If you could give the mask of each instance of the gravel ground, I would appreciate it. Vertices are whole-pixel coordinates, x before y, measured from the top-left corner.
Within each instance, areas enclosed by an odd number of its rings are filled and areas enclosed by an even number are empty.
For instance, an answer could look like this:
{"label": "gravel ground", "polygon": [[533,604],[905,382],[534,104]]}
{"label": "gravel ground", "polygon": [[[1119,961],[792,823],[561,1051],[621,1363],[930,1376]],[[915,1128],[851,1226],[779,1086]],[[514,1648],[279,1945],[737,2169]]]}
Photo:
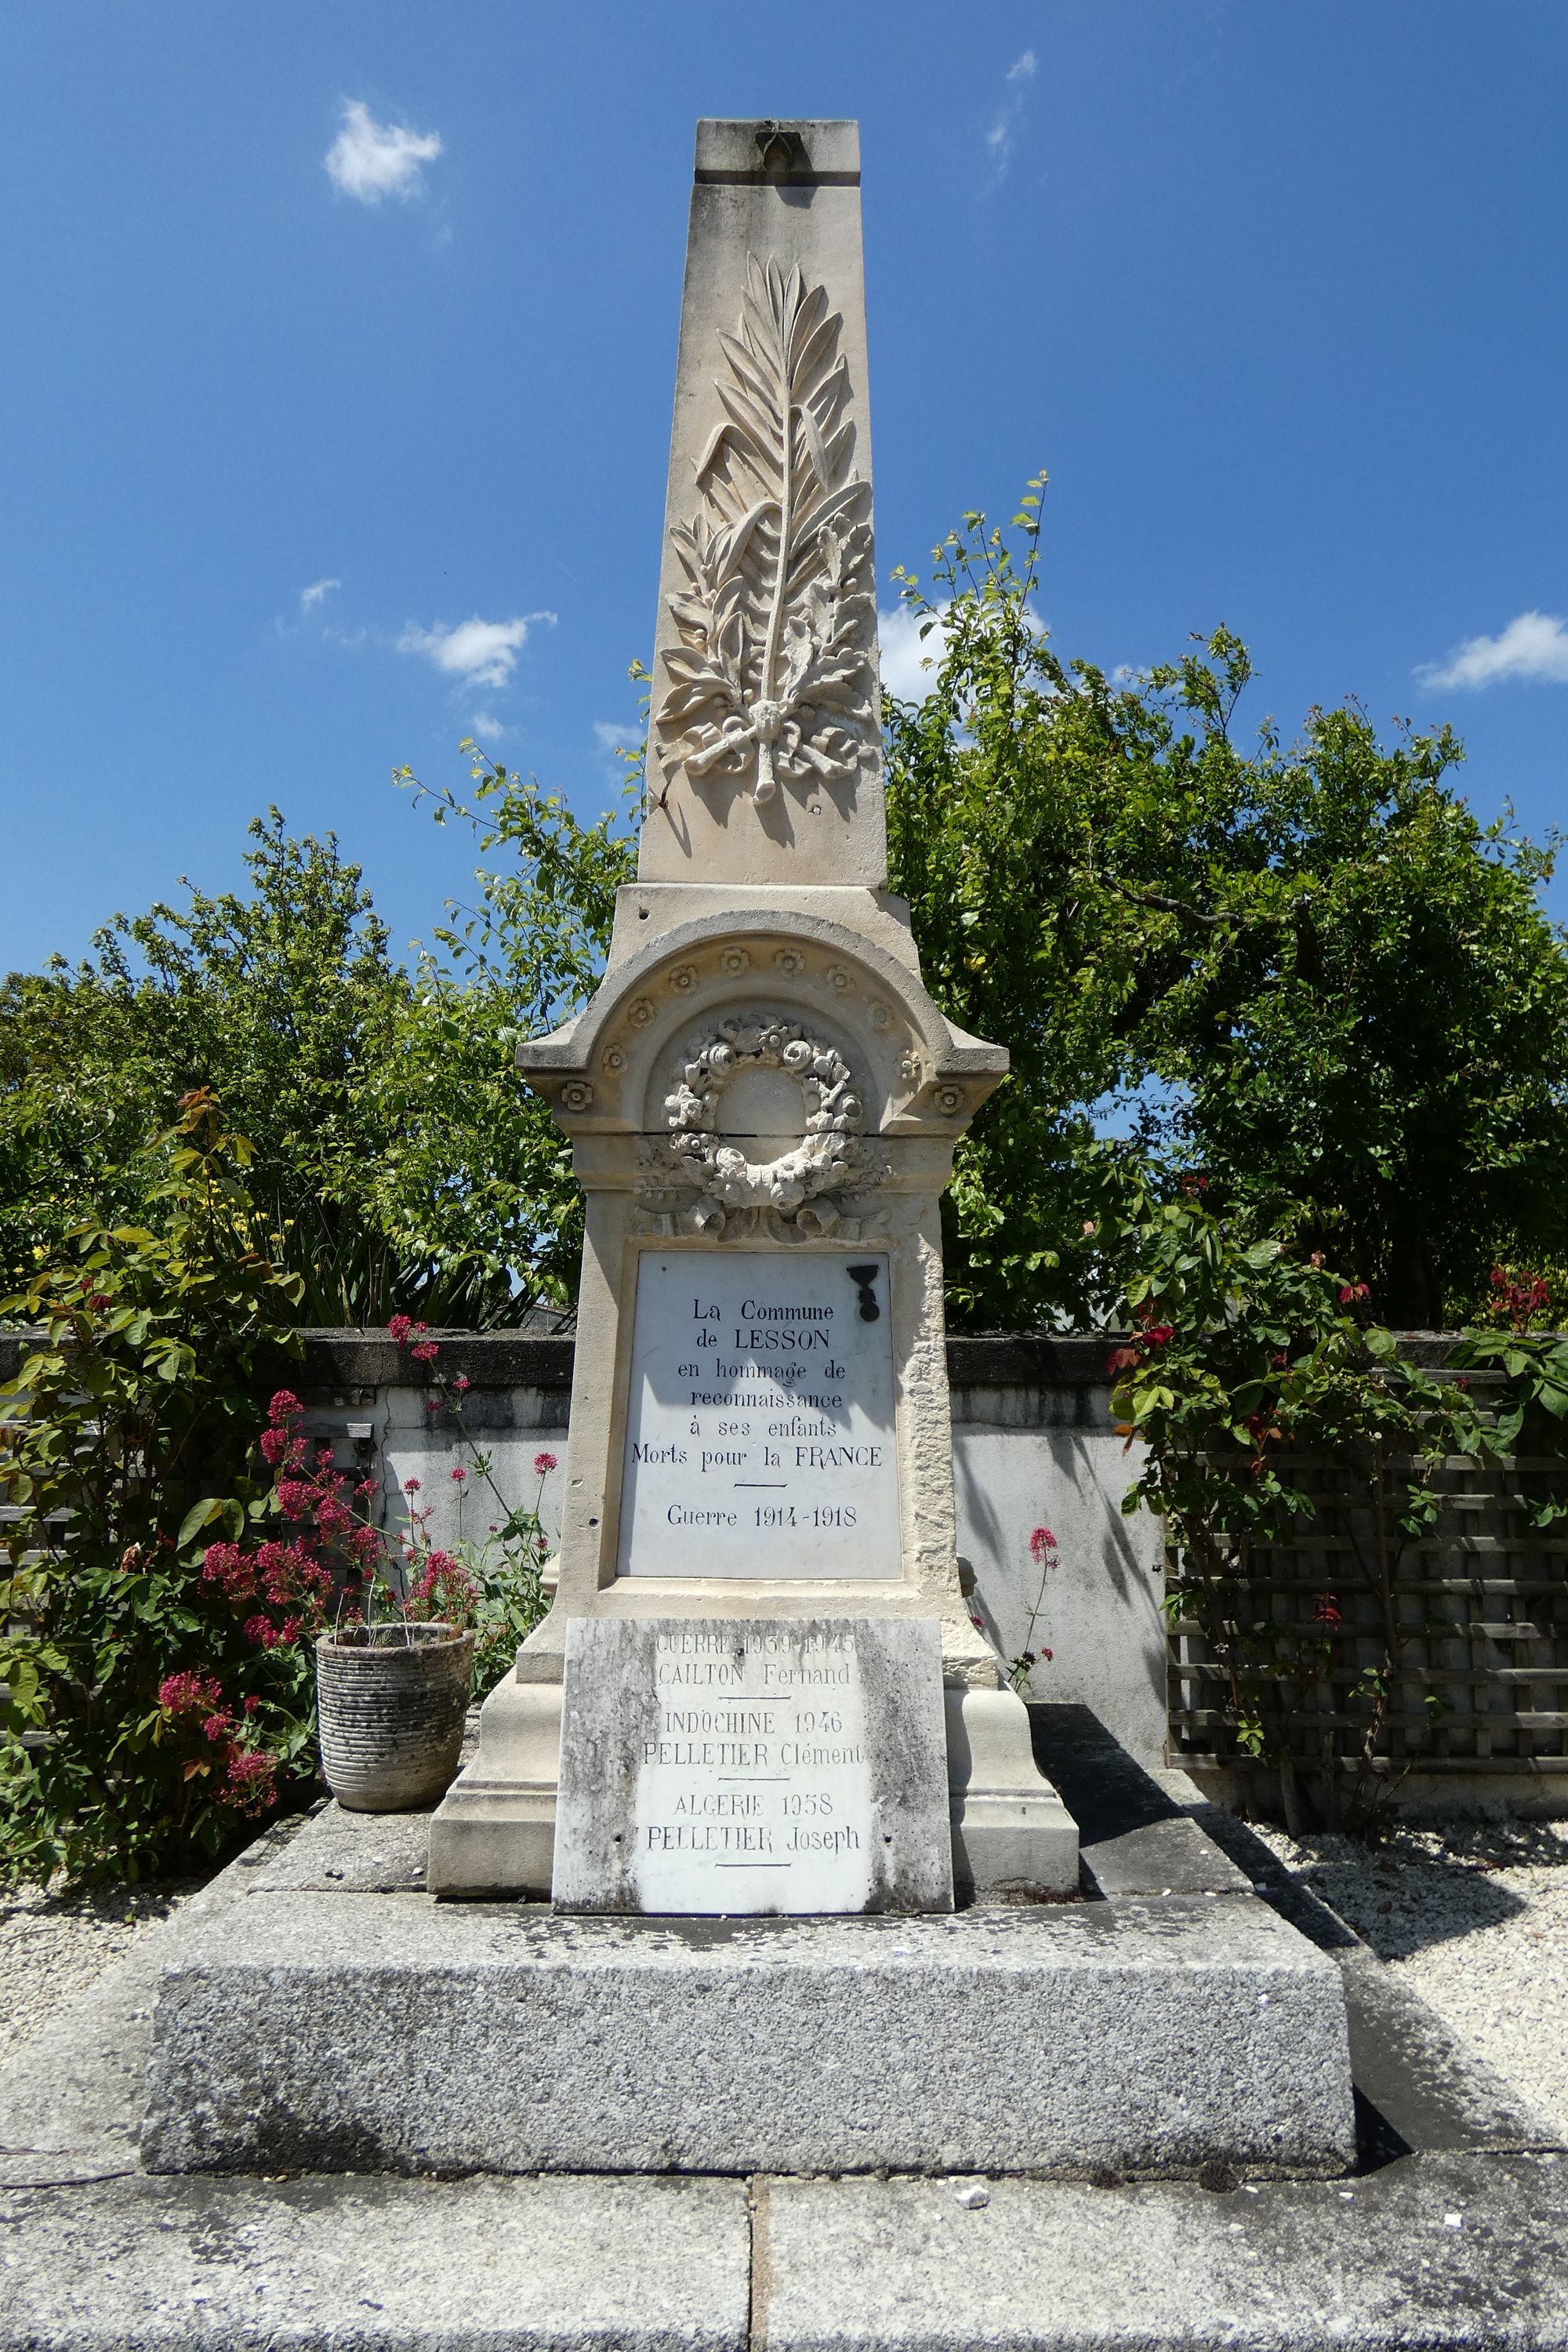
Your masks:
{"label": "gravel ground", "polygon": [[170,1884],[104,1886],[66,1894],[33,1888],[0,1894],[0,2065],[54,2020],[68,2003],[121,1959],[203,1881],[189,1880]]}
{"label": "gravel ground", "polygon": [[1276,1828],[1248,1824],[1259,1838],[1521,2092],[1568,2133],[1568,1823],[1469,1817],[1399,1829],[1375,1849],[1343,1836],[1327,1834],[1298,1843]]}

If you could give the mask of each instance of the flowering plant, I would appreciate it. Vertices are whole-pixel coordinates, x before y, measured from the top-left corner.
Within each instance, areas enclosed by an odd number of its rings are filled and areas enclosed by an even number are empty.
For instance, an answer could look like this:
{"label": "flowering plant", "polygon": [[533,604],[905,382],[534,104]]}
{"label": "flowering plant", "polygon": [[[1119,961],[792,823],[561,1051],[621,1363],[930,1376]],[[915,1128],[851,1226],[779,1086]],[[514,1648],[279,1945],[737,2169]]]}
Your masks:
{"label": "flowering plant", "polygon": [[[1342,1754],[1352,1759],[1349,1816],[1370,1826],[1392,1784],[1385,1736],[1394,1691],[1420,1681],[1423,1625],[1404,1612],[1397,1584],[1406,1551],[1434,1535],[1444,1503],[1438,1475],[1453,1461],[1505,1461],[1529,1413],[1568,1412],[1568,1349],[1542,1335],[1467,1335],[1458,1357],[1506,1373],[1481,1385],[1424,1367],[1396,1335],[1370,1319],[1368,1286],[1330,1270],[1321,1253],[1297,1254],[1279,1233],[1258,1234],[1188,1192],[1151,1201],[1123,1235],[1136,1271],[1126,1286],[1134,1328],[1109,1357],[1119,1429],[1147,1450],[1122,1508],[1152,1507],[1166,1524],[1168,1612],[1177,1630],[1198,1641],[1204,1656],[1185,1662],[1237,1749],[1277,1766],[1289,1825],[1306,1819],[1297,1767],[1303,1737],[1315,1731],[1320,1749],[1318,1788],[1331,1819],[1339,1814]],[[1312,1542],[1324,1503],[1361,1601],[1351,1618],[1343,1582],[1296,1619],[1272,1613],[1258,1555]],[[1568,1510],[1549,1496],[1531,1507],[1538,1525]],[[1428,1687],[1423,1702],[1428,1720],[1443,1708],[1442,1687]],[[1563,1393],[1554,1403],[1553,1365]]]}
{"label": "flowering plant", "polygon": [[[430,1408],[453,1414],[468,1455],[447,1474],[456,1497],[458,1537],[444,1545],[432,1533],[438,1514],[415,1476],[403,1481],[409,1508],[402,1530],[386,1529],[369,1516],[379,1479],[352,1479],[336,1468],[331,1446],[310,1444],[300,1400],[286,1389],[272,1396],[258,1448],[273,1479],[268,1508],[279,1528],[259,1539],[219,1538],[205,1551],[202,1581],[224,1595],[247,1640],[265,1651],[307,1644],[328,1624],[341,1631],[378,1623],[448,1622],[475,1633],[474,1696],[482,1698],[510,1666],[521,1641],[545,1612],[542,1573],[549,1549],[539,1517],[545,1480],[557,1465],[555,1454],[541,1450],[532,1462],[537,1485],[531,1504],[510,1507],[496,1484],[492,1458],[471,1443],[461,1419],[468,1381],[435,1371],[439,1349],[422,1324],[398,1315],[389,1324],[391,1335],[431,1386]],[[473,1504],[485,1494],[500,1515],[479,1542],[466,1538],[462,1525]]]}
{"label": "flowering plant", "polygon": [[[475,1633],[474,1696],[481,1699],[509,1672],[521,1641],[544,1614],[548,1604],[542,1577],[551,1549],[540,1516],[546,1482],[559,1464],[553,1452],[541,1448],[532,1458],[534,1490],[530,1502],[510,1503],[496,1480],[493,1454],[477,1444],[464,1421],[469,1381],[438,1369],[439,1348],[423,1323],[395,1316],[389,1326],[392,1336],[426,1376],[427,1414],[446,1413],[468,1455],[447,1473],[455,1501],[457,1536],[441,1546],[431,1531],[438,1514],[433,1502],[410,1502],[406,1529],[389,1570],[371,1593],[414,1620],[444,1619]],[[469,1535],[468,1525],[480,1508],[496,1513],[479,1536]],[[424,1492],[417,1479],[405,1479],[405,1490],[411,1496]]]}
{"label": "flowering plant", "polygon": [[1014,1689],[1022,1693],[1036,1664],[1053,1661],[1053,1650],[1037,1642],[1037,1627],[1044,1607],[1047,1578],[1059,1564],[1059,1551],[1055,1535],[1044,1525],[1034,1528],[1029,1538],[1030,1557],[1040,1569],[1040,1583],[1029,1617],[1023,1648],[1009,1663],[1009,1680]]}
{"label": "flowering plant", "polygon": [[262,1641],[203,1569],[203,1538],[216,1526],[236,1540],[271,1507],[252,1470],[263,1363],[300,1347],[291,1326],[299,1279],[279,1272],[270,1233],[244,1186],[249,1145],[226,1130],[210,1093],[184,1098],[175,1125],[149,1144],[142,1183],[150,1223],[76,1228],[68,1256],[0,1307],[32,1328],[0,1424],[0,1801],[6,1824],[0,1869],[7,1877],[132,1876],[220,1851],[237,1830],[314,1778],[309,1625],[319,1621],[321,1597],[293,1562],[269,1558],[245,1615],[267,1622],[272,1638]]}

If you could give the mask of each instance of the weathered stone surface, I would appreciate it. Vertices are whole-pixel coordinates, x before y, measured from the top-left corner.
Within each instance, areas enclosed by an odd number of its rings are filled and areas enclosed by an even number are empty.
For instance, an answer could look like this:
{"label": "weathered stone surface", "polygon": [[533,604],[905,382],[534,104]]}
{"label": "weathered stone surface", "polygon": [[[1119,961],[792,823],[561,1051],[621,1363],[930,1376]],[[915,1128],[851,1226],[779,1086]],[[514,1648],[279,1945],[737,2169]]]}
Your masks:
{"label": "weathered stone surface", "polygon": [[134,2171],[159,1981],[163,1966],[248,1895],[268,1866],[280,1858],[302,1824],[290,1820],[265,1833],[208,1886],[192,1896],[0,2069],[0,2186],[98,2179]]}
{"label": "weathered stone surface", "polygon": [[843,2170],[868,2168],[1182,2170],[1221,2160],[1254,2171],[1337,2169],[1353,2148],[1342,2000],[1334,1966],[1251,1898],[1106,1904],[855,1921],[572,1921],[515,1906],[434,1906],[420,1896],[256,1895],[166,1972],[159,2004],[142,2155],[149,2168]]}
{"label": "weathered stone surface", "polygon": [[141,2352],[141,2347],[331,2347],[334,2352],[738,2352],[747,2342],[749,2251],[745,2186],[736,2181],[553,2178],[438,2181],[342,2178],[287,2180],[123,2180],[74,2191],[12,2192],[0,2198],[0,2346],[12,2352]]}
{"label": "weathered stone surface", "polygon": [[654,669],[651,757],[656,812],[644,832],[638,871],[645,880],[885,884],[886,855],[880,771],[858,126],[852,122],[700,122],[687,252]]}
{"label": "weathered stone surface", "polygon": [[[555,1033],[520,1044],[517,1063],[568,1136],[587,1202],[558,1581],[551,1611],[520,1652],[514,1683],[487,1702],[479,1755],[432,1823],[431,1885],[450,1895],[537,1889],[553,1822],[555,1716],[542,1692],[563,1678],[568,1626],[584,1618],[842,1615],[848,1610],[939,1622],[946,1685],[997,1694],[1004,1661],[960,1589],[944,1342],[940,1196],[966,1124],[1006,1071],[1006,1052],[954,1028],[921,984],[907,909],[886,887],[857,126],[846,121],[766,120],[700,123],[688,248],[650,716],[650,789],[636,882],[619,892],[608,968],[590,1003]],[[856,1524],[812,1522],[816,1546],[785,1545],[764,1517],[674,1540],[662,1447],[677,1441],[668,1426],[640,1451],[669,1402],[647,1360],[662,1331],[632,1316],[643,1261],[651,1292],[688,1265],[721,1290],[765,1259],[795,1261],[801,1295],[858,1289],[877,1344],[841,1388],[845,1415],[867,1425]],[[1032,1768],[1023,1717],[994,1708],[953,1763],[954,1865],[978,1886],[1063,1885],[1070,1822]],[[836,1464],[786,1492],[794,1511],[831,1509],[844,1499]]]}
{"label": "weathered stone surface", "polygon": [[1409,2159],[1349,2183],[1273,2182],[1226,2193],[1172,2183],[1097,2189],[1042,2181],[819,2179],[689,2180],[563,2176],[419,2181],[345,2177],[128,2180],[0,2196],[0,2344],[8,2352],[167,2352],[170,2346],[331,2347],[342,2352],[1113,2352],[1113,2347],[1226,2352],[1389,2352],[1392,2347],[1558,2348],[1568,2339],[1568,2210],[1561,2166],[1547,2158],[1452,2157]]}
{"label": "weathered stone surface", "polygon": [[1036,1705],[1029,1708],[1035,1758],[1069,1807],[1078,1826],[1085,1883],[1105,1896],[1248,1893],[1252,1883],[1191,1818],[1187,1806],[1202,1803],[1196,1788],[1181,1774],[1149,1770],[1084,1705]]}
{"label": "weathered stone surface", "polygon": [[249,1891],[258,1894],[310,1891],[353,1894],[423,1892],[426,1883],[426,1853],[431,1811],[427,1809],[396,1813],[366,1813],[348,1811],[331,1801],[311,1816],[289,1841],[258,1867]]}
{"label": "weathered stone surface", "polygon": [[1257,2347],[1258,2352],[1380,2352],[1392,2346],[1559,2347],[1568,2338],[1568,2201],[1563,2168],[1550,2158],[1451,2157],[1407,2161],[1343,2185],[1279,2183],[1222,2194],[1168,2185],[1109,2189],[1023,2181],[769,2182],[752,2216],[755,2336],[776,2352],[1077,2352],[1077,2347]]}
{"label": "weathered stone surface", "polygon": [[569,1641],[552,1895],[558,1909],[583,1912],[801,1915],[952,1910],[953,1895],[940,1641],[935,1621],[837,1617],[819,1620],[577,1620]]}

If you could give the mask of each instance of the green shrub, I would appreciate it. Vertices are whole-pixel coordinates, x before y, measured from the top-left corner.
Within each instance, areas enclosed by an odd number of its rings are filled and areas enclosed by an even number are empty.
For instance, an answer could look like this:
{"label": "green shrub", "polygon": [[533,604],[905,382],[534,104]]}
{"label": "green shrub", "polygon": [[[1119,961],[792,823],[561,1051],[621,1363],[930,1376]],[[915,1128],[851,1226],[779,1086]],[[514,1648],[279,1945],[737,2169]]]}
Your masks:
{"label": "green shrub", "polygon": [[[1325,1679],[1353,1638],[1362,1656],[1348,1696],[1353,1728],[1323,1727],[1310,1768],[1331,1819],[1339,1812],[1343,1755],[1355,1759],[1348,1812],[1361,1826],[1374,1822],[1391,1781],[1384,1727],[1394,1690],[1419,1675],[1427,1625],[1403,1616],[1397,1589],[1405,1549],[1435,1532],[1444,1501],[1438,1476],[1456,1458],[1500,1472],[1527,1427],[1531,1446],[1563,1458],[1568,1401],[1568,1347],[1556,1336],[1517,1330],[1468,1333],[1444,1373],[1422,1369],[1395,1335],[1369,1319],[1367,1286],[1331,1271],[1321,1255],[1206,1206],[1202,1180],[1191,1179],[1169,1199],[1143,1198],[1118,1243],[1133,1269],[1126,1285],[1134,1329],[1109,1358],[1121,1430],[1148,1450],[1122,1509],[1151,1508],[1163,1518],[1168,1545],[1167,1612],[1197,1629],[1223,1679],[1208,1686],[1237,1748],[1278,1768],[1289,1826],[1304,1821],[1309,1799],[1297,1780],[1301,1735],[1311,1728]],[[1319,1594],[1305,1622],[1279,1622],[1269,1612],[1263,1553],[1309,1538],[1323,1499],[1304,1474],[1327,1466],[1343,1570],[1373,1605],[1347,1617],[1343,1584]],[[1559,1477],[1528,1507],[1537,1527],[1566,1516]],[[1434,1685],[1424,1701],[1436,1722],[1444,1698]],[[1471,1386],[1470,1370],[1492,1376]]]}
{"label": "green shrub", "polygon": [[195,1093],[131,1179],[147,1203],[147,1223],[82,1223],[68,1235],[67,1254],[0,1308],[33,1328],[19,1374],[0,1395],[0,1675],[5,1686],[0,1769],[4,1872],[11,1877],[142,1875],[218,1853],[243,1824],[310,1789],[314,1772],[310,1635],[321,1621],[323,1594],[306,1585],[289,1607],[267,1611],[268,1637],[245,1625],[203,1565],[214,1532],[237,1538],[276,1507],[255,1461],[268,1366],[300,1345],[290,1327],[300,1284],[275,1264],[275,1239],[245,1188],[249,1146],[226,1129],[211,1095]]}

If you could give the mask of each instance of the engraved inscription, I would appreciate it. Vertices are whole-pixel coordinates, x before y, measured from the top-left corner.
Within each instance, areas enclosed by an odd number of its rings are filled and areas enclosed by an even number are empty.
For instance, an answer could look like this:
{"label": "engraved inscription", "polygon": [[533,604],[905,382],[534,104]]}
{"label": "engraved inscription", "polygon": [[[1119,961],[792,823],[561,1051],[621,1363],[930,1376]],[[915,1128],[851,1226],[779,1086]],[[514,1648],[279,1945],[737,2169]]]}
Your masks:
{"label": "engraved inscription", "polygon": [[940,1633],[934,1619],[660,1617],[575,1619],[568,1624],[552,1898],[563,1910],[709,1915],[844,1913],[951,1908],[952,1897]]}
{"label": "engraved inscription", "polygon": [[779,1627],[738,1636],[727,1628],[700,1624],[660,1629],[654,1650],[654,1691],[625,1694],[636,1743],[635,1869],[644,1908],[859,1910],[867,1901],[876,1838],[866,1745],[865,1694],[854,1642],[841,1630]]}
{"label": "engraved inscription", "polygon": [[887,1257],[738,1250],[734,1252],[644,1254],[639,1263],[620,1522],[618,1572],[629,1576],[819,1579],[897,1579],[901,1559]]}

